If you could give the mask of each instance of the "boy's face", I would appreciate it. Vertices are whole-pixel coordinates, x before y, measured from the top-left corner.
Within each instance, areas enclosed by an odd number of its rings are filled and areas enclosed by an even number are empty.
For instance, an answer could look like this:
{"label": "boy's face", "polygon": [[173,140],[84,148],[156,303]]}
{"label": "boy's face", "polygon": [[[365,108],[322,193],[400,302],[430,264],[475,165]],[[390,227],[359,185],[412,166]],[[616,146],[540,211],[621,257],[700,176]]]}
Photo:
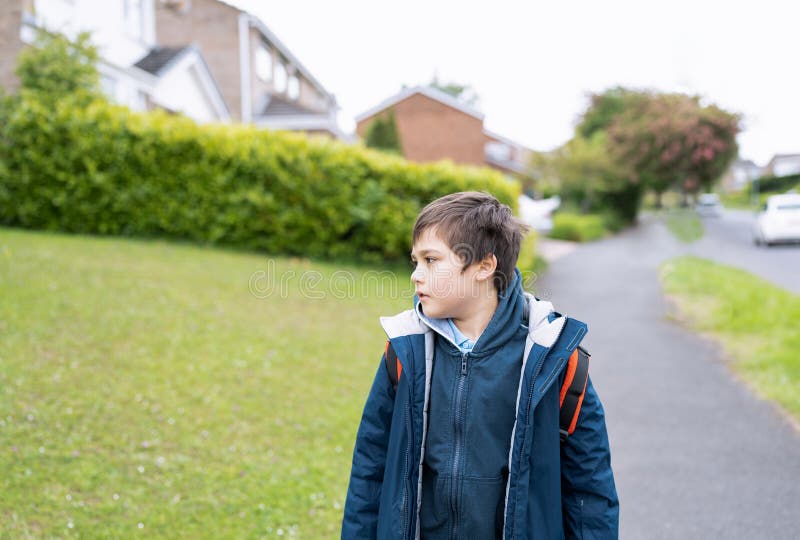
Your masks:
{"label": "boy's face", "polygon": [[416,267],[411,277],[424,312],[426,316],[434,318],[452,318],[459,319],[465,316],[481,294],[497,294],[491,282],[493,270],[489,271],[478,262],[474,263],[462,272],[463,264],[462,259],[441,240],[431,228],[422,233],[414,244],[411,257],[416,263]]}

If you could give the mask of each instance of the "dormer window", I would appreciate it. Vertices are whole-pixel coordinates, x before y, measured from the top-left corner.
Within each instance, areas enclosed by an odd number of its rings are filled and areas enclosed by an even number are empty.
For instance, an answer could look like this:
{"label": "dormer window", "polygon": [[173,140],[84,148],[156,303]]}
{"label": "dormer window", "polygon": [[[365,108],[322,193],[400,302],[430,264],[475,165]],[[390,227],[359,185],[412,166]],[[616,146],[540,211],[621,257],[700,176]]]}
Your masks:
{"label": "dormer window", "polygon": [[144,36],[144,4],[143,0],[123,0],[124,13],[123,14],[127,31],[137,38],[142,39]]}
{"label": "dormer window", "polygon": [[299,96],[299,78],[295,75],[291,75],[288,80],[287,95],[291,100],[297,100]]}
{"label": "dormer window", "polygon": [[256,51],[255,56],[255,69],[257,75],[262,81],[267,82],[271,81],[273,77],[273,60],[272,53],[266,45],[261,44]]}
{"label": "dormer window", "polygon": [[283,62],[279,62],[275,65],[274,76],[274,88],[275,92],[280,93],[285,92],[287,88],[287,84],[288,76],[286,68]]}

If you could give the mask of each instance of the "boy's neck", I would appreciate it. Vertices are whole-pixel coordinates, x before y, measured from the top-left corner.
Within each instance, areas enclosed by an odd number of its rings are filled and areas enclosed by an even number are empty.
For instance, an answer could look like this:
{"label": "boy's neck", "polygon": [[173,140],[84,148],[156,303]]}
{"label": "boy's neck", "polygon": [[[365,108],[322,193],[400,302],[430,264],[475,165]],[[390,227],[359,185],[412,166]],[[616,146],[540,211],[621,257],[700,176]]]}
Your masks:
{"label": "boy's neck", "polygon": [[490,322],[499,303],[498,296],[496,291],[493,287],[485,293],[478,296],[466,312],[458,318],[454,317],[451,319],[461,333],[473,342],[477,341]]}

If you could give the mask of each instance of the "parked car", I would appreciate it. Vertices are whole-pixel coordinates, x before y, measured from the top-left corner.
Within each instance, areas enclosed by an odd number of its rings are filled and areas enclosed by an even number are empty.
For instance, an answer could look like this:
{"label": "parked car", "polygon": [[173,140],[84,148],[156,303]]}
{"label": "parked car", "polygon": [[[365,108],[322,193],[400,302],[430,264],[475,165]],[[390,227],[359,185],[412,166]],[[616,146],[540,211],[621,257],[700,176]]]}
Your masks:
{"label": "parked car", "polygon": [[800,194],[789,193],[770,196],[761,211],[757,214],[753,230],[753,238],[756,245],[765,244],[769,246],[779,242],[800,242]]}
{"label": "parked car", "polygon": [[518,200],[519,206],[520,219],[526,224],[532,227],[535,231],[543,233],[549,233],[553,227],[552,214],[560,205],[561,200],[559,196],[536,200],[525,195],[521,195]]}
{"label": "parked car", "polygon": [[717,217],[721,215],[723,208],[717,193],[708,193],[699,195],[695,208],[696,212],[701,216],[706,217]]}

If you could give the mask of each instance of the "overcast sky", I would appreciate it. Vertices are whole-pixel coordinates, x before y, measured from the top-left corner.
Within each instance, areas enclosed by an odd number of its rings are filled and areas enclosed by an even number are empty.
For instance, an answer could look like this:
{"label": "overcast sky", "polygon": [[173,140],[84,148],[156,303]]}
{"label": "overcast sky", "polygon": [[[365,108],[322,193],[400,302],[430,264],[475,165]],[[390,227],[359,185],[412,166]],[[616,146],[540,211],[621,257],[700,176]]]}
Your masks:
{"label": "overcast sky", "polygon": [[233,0],[229,1],[258,16],[339,101],[341,127],[347,131],[354,131],[354,117],[399,91],[403,85],[427,84],[436,73],[440,81],[470,84],[479,95],[486,128],[540,151],[552,149],[570,138],[576,120],[586,107],[588,94],[616,85],[700,94],[709,101],[745,116],[744,131],[739,137],[741,155],[763,166],[774,153],[800,153],[800,9],[793,0],[761,0],[755,1],[675,0],[660,3],[626,0],[542,2],[538,1],[406,0],[402,2],[341,0],[287,1]]}

